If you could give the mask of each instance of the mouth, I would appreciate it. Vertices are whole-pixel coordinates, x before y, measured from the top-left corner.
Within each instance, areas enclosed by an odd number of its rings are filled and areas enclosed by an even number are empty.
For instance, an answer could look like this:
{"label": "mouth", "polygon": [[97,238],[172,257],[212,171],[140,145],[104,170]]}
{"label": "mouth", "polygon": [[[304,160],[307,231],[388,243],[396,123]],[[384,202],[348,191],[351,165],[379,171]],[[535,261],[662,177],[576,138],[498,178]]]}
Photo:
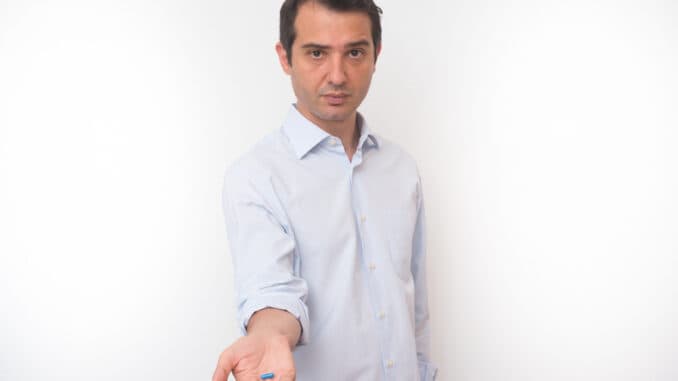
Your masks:
{"label": "mouth", "polygon": [[321,96],[326,99],[329,104],[333,106],[338,106],[344,104],[349,95],[345,93],[328,93],[330,94],[325,94]]}

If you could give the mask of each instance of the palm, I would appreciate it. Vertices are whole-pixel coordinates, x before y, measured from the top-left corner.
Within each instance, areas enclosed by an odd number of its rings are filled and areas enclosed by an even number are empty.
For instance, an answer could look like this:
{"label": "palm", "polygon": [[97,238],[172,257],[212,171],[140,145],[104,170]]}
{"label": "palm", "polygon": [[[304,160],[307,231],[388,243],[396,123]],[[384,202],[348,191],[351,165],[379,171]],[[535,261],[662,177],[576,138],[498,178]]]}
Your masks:
{"label": "palm", "polygon": [[232,371],[237,381],[258,381],[262,373],[274,372],[276,376],[275,380],[294,380],[294,364],[292,355],[287,341],[276,338],[273,339],[264,337],[252,336],[245,336],[236,341],[227,351],[231,351],[228,355],[232,355],[233,365]]}

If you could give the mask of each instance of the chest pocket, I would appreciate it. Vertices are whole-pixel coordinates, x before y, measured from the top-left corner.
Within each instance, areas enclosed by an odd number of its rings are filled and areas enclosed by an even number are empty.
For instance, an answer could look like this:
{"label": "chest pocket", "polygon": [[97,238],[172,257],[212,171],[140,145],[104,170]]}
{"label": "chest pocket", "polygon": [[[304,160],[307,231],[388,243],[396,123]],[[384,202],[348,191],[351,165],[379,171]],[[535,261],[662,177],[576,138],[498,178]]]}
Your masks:
{"label": "chest pocket", "polygon": [[413,211],[407,208],[401,209],[392,209],[385,212],[386,223],[385,224],[387,245],[390,257],[395,273],[404,281],[409,281],[412,277],[411,266],[413,239],[416,219]]}

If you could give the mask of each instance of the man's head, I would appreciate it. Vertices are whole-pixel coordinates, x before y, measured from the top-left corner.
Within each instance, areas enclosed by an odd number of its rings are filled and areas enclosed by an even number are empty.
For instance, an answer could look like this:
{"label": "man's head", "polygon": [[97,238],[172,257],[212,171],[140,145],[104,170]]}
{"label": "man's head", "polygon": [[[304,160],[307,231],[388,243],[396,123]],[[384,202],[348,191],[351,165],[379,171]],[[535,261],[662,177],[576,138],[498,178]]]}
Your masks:
{"label": "man's head", "polygon": [[[331,10],[339,12],[355,11],[367,14],[370,19],[371,25],[371,34],[373,45],[377,50],[381,44],[381,24],[380,15],[383,11],[371,0],[286,0],[283,4],[280,10],[280,23],[279,40],[287,54],[288,62],[291,66],[292,53],[291,48],[296,38],[295,23],[299,7],[303,4],[309,2],[315,2]],[[377,51],[375,49],[375,60],[377,55]]]}
{"label": "man's head", "polygon": [[280,42],[275,46],[283,69],[291,77],[299,111],[313,122],[321,126],[334,122],[344,122],[355,116],[355,111],[366,95],[375,69],[376,60],[381,48],[380,9],[370,0],[286,0],[281,9],[280,16]]}

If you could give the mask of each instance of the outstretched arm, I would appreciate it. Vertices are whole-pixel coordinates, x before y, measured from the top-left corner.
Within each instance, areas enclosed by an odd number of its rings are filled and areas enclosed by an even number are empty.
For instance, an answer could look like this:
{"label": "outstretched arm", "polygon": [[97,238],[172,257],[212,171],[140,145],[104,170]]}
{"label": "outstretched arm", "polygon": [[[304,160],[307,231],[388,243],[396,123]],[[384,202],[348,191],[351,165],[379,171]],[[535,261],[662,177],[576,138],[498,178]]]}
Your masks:
{"label": "outstretched arm", "polygon": [[271,186],[270,179],[261,175],[263,171],[248,167],[238,166],[227,173],[223,191],[224,212],[233,263],[238,319],[243,336],[224,350],[220,357],[213,377],[213,381],[225,381],[232,372],[238,381],[260,381],[260,374],[275,373],[274,381],[295,379],[295,370],[292,353],[294,347],[308,342],[309,330],[308,312],[306,304],[307,286],[295,268],[295,241],[289,230],[284,213]]}

